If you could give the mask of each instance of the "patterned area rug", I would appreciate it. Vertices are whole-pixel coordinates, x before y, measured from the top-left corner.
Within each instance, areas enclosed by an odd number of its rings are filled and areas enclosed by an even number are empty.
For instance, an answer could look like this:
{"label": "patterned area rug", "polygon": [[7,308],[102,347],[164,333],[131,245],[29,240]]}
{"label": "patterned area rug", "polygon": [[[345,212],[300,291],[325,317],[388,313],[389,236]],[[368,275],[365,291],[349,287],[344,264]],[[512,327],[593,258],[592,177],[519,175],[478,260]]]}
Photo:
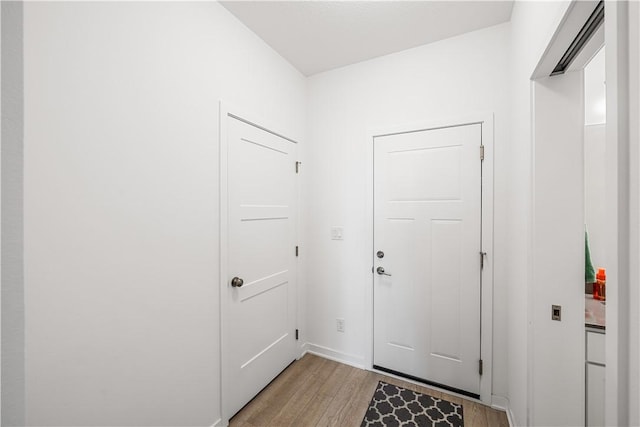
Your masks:
{"label": "patterned area rug", "polygon": [[404,426],[428,427],[433,426],[463,426],[463,409],[461,405],[396,386],[380,381],[376,389],[360,427],[381,427]]}

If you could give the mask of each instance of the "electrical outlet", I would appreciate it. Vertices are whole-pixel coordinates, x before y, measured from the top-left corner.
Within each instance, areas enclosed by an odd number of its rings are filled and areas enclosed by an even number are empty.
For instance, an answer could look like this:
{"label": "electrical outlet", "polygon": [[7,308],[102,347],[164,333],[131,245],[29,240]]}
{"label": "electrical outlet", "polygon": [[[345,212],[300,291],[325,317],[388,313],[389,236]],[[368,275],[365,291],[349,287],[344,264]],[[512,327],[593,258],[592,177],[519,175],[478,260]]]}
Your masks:
{"label": "electrical outlet", "polygon": [[334,227],[331,227],[331,239],[334,240],[343,240],[343,227],[336,226],[332,226]]}
{"label": "electrical outlet", "polygon": [[337,320],[336,318],[336,323],[337,331],[340,332],[344,332],[345,328],[345,320],[340,318],[338,318]]}
{"label": "electrical outlet", "polygon": [[559,305],[552,305],[552,320],[561,321],[561,306]]}

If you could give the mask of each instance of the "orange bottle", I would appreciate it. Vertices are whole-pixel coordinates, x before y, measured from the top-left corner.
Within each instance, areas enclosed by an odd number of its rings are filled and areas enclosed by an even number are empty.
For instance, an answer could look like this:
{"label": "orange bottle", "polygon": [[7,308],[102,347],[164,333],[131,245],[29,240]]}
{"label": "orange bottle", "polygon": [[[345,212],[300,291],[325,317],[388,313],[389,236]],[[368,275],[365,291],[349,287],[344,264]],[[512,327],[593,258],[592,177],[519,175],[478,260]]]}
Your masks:
{"label": "orange bottle", "polygon": [[593,298],[598,300],[605,301],[606,299],[606,273],[604,268],[599,268],[596,277],[596,282],[593,288]]}

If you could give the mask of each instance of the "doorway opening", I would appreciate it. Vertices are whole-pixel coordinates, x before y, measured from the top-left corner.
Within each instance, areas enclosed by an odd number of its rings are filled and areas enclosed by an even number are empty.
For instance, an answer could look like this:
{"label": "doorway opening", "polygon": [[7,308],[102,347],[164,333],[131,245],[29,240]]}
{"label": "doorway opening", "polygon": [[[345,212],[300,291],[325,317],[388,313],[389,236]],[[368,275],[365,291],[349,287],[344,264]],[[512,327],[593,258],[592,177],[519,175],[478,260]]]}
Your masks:
{"label": "doorway opening", "polygon": [[609,89],[605,84],[605,4],[601,1],[584,1],[571,4],[532,76],[533,149],[532,258],[530,339],[532,351],[529,355],[531,424],[605,425],[605,398],[606,342],[611,338],[605,333],[605,307],[608,312],[612,307],[603,303],[605,287],[595,296],[591,293],[594,281],[602,282],[605,272],[616,269],[617,257],[609,250],[611,236],[617,233],[616,225],[609,221],[608,194],[614,190],[609,177],[616,174],[617,164],[611,161],[611,141],[607,140],[606,106]]}

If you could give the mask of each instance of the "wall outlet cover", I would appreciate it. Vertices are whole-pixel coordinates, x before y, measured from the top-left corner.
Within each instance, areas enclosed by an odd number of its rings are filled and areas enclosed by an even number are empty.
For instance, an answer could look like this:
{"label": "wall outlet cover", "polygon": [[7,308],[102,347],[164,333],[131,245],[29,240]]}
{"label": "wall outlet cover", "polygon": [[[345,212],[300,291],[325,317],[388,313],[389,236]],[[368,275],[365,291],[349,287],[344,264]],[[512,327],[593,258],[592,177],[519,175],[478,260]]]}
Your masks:
{"label": "wall outlet cover", "polygon": [[343,240],[343,233],[344,235],[343,227],[337,226],[332,226],[331,229],[331,239],[334,240]]}

